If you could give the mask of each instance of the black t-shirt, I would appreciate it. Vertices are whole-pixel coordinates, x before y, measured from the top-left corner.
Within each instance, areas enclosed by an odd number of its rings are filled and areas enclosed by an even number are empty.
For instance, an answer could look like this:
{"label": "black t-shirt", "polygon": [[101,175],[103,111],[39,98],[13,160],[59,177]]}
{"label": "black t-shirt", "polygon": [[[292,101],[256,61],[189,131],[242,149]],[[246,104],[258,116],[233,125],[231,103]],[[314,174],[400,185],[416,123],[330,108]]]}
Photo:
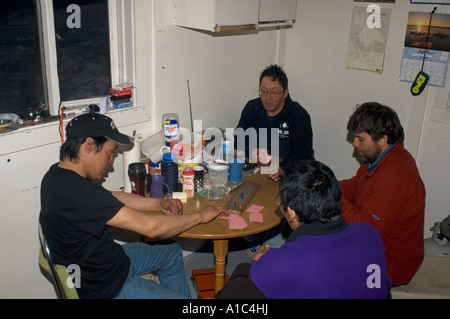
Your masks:
{"label": "black t-shirt", "polygon": [[106,224],[124,205],[107,190],[70,170],[63,169],[54,164],[45,175],[41,184],[41,204],[40,221],[44,234],[47,238],[55,263],[67,266],[74,263],[79,266],[81,278],[80,285],[77,291],[80,298],[113,298],[120,290],[128,275],[130,260],[120,245],[115,243],[110,232],[110,228]]}

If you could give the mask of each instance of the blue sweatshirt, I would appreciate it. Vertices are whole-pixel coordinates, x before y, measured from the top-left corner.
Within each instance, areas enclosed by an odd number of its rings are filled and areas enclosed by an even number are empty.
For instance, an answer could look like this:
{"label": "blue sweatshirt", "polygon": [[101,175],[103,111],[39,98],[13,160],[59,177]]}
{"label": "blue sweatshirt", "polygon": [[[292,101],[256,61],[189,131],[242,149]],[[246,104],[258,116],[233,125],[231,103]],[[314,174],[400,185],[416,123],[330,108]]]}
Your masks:
{"label": "blue sweatshirt", "polygon": [[[297,102],[293,101],[289,94],[282,109],[275,117],[269,117],[262,103],[260,98],[258,98],[248,101],[241,113],[239,122],[236,128],[242,128],[244,132],[251,128],[256,129],[257,139],[257,147],[267,148],[271,155],[276,155],[283,159],[279,166],[284,169],[289,162],[301,159],[314,159],[313,140],[313,135],[310,114]],[[276,154],[271,145],[272,140],[271,133],[272,128],[278,129],[278,141],[279,145],[278,154]],[[235,148],[245,150],[247,158],[252,150],[248,148],[251,144],[249,138],[246,138],[244,149],[241,149],[239,142],[239,137],[235,137]],[[265,145],[260,145],[260,139],[265,140]],[[265,135],[261,129],[266,129]]]}

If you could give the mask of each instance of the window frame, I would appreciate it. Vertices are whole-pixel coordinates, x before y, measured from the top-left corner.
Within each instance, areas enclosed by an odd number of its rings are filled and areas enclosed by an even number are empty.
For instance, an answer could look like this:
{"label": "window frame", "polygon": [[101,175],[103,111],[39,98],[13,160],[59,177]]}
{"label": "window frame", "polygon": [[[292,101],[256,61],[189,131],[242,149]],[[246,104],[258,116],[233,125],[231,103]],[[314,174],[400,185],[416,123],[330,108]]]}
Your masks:
{"label": "window frame", "polygon": [[[46,79],[44,86],[47,90],[47,103],[50,114],[55,115],[59,114],[60,105],[69,108],[82,108],[87,105],[92,104],[99,104],[100,98],[92,98],[79,100],[65,101],[61,101],[59,89],[59,84],[57,64],[57,52],[55,32],[53,8],[53,2],[46,0],[37,0],[37,8],[41,26],[41,31],[43,55],[43,65],[45,65],[45,75]],[[120,83],[121,78],[131,77],[131,80],[134,84],[134,72],[129,72],[125,75],[120,72],[124,63],[124,58],[130,58],[134,60],[132,54],[118,53],[126,49],[127,45],[119,41],[119,31],[124,28],[119,28],[119,24],[124,24],[126,20],[124,11],[119,15],[118,5],[122,9],[129,7],[128,11],[129,15],[127,16],[129,23],[134,24],[133,10],[134,8],[134,1],[128,1],[128,4],[122,0],[108,0],[108,12],[110,31],[110,52],[111,64],[110,66],[112,83]]]}

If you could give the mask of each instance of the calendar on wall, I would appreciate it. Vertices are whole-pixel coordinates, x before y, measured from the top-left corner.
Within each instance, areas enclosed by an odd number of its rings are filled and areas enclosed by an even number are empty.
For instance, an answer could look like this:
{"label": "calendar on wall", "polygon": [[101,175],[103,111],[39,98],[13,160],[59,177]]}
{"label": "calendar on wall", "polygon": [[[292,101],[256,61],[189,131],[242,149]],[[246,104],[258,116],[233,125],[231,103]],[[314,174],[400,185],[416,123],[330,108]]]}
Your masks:
{"label": "calendar on wall", "polygon": [[[419,71],[422,71],[422,63],[423,65],[423,71],[428,74],[430,78],[428,85],[442,87],[445,85],[445,81],[449,59],[449,52],[433,50],[427,50],[420,48],[404,47],[399,80],[407,82],[413,82]],[[424,58],[425,53],[425,62],[423,62]]]}
{"label": "calendar on wall", "polygon": [[410,0],[410,3],[415,4],[439,4],[448,5],[450,4],[450,0],[416,0]]}
{"label": "calendar on wall", "polygon": [[445,81],[449,59],[450,47],[450,14],[435,13],[436,8],[431,12],[409,12],[403,50],[399,80],[409,82],[413,82],[420,71],[423,70],[429,77],[428,85],[442,87],[445,85]]}

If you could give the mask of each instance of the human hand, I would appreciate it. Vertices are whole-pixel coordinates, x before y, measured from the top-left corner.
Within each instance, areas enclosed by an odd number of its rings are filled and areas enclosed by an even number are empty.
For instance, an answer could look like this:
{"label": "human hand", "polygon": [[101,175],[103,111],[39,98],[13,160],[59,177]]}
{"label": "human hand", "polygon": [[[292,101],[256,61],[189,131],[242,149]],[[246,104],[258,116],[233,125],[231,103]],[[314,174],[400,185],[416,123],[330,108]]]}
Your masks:
{"label": "human hand", "polygon": [[280,180],[280,177],[284,175],[284,172],[282,168],[281,167],[277,167],[279,168],[273,173],[269,174],[269,178],[270,178],[274,181],[276,182]]}
{"label": "human hand", "polygon": [[267,149],[260,148],[256,148],[254,149],[253,149],[250,155],[250,162],[253,163],[259,163],[265,165],[267,165],[271,160],[271,155],[269,154]]}
{"label": "human hand", "polygon": [[160,202],[160,209],[164,214],[169,215],[182,215],[183,213],[183,207],[181,201],[178,199],[161,199]]}
{"label": "human hand", "polygon": [[270,248],[270,246],[268,245],[262,245],[264,246],[260,246],[256,252],[252,255],[252,260],[257,260],[267,252]]}
{"label": "human hand", "polygon": [[208,205],[210,206],[207,206],[198,213],[201,215],[202,219],[201,223],[208,223],[220,215],[223,216],[228,216],[230,213],[225,207],[221,206],[214,206]]}

